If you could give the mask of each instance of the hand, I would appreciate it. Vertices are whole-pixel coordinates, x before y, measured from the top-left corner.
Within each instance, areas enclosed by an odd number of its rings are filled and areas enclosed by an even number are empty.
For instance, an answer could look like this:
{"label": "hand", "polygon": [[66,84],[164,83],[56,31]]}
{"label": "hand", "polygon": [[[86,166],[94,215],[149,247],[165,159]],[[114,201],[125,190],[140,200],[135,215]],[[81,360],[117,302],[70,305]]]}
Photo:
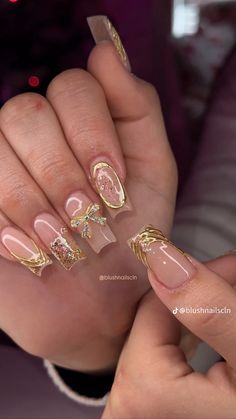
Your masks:
{"label": "hand", "polygon": [[[236,283],[236,256],[232,254],[215,260],[203,265],[194,261],[194,274],[190,282],[186,281],[184,286],[171,290],[161,284],[160,270],[149,271],[149,277],[155,291],[159,298],[151,291],[143,298],[137,313],[131,332],[122,352],[118,365],[115,380],[102,419],[134,419],[154,419],[158,418],[165,419],[197,419],[201,418],[210,419],[231,419],[235,418],[236,400],[236,337],[235,328],[236,296],[233,287]],[[226,362],[218,362],[205,374],[194,372],[188,364],[184,354],[179,345],[181,336],[180,328],[182,324],[217,351],[224,358]],[[209,313],[188,314],[175,310],[182,307],[222,309],[229,309],[230,313],[213,314]],[[169,285],[171,282],[171,275],[169,275]],[[174,318],[172,312],[176,313]]]}
{"label": "hand", "polygon": [[[2,108],[0,114],[1,139],[0,144],[0,203],[1,255],[9,260],[1,259],[0,294],[0,327],[28,352],[46,358],[65,367],[87,371],[106,369],[115,364],[125,337],[131,326],[138,301],[150,287],[145,274],[125,244],[128,237],[147,222],[158,222],[166,233],[170,231],[175,203],[176,185],[176,166],[166,136],[157,95],[153,87],[129,73],[122,64],[112,44],[108,42],[95,47],[89,59],[88,72],[81,70],[69,70],[56,77],[49,85],[46,99],[33,93],[24,94],[11,99]],[[98,255],[91,250],[91,245],[97,252],[100,246],[105,244],[103,235],[91,224],[94,233],[93,240],[79,240],[79,244],[87,254],[87,260],[78,262],[70,271],[65,271],[57,262],[43,270],[42,279],[37,278],[22,266],[15,263],[9,249],[14,253],[20,249],[12,248],[12,235],[30,246],[28,238],[32,238],[37,245],[50,255],[51,241],[55,239],[55,233],[66,226],[70,229],[71,208],[66,205],[70,196],[72,204],[82,196],[82,205],[93,202],[103,205],[90,174],[91,166],[101,160],[109,162],[126,186],[133,210],[113,218],[115,210],[103,211],[108,219],[108,223],[118,242],[106,247]],[[99,281],[100,275],[137,275],[137,281]],[[47,229],[50,223],[57,227]],[[19,231],[25,232],[19,236]]]}

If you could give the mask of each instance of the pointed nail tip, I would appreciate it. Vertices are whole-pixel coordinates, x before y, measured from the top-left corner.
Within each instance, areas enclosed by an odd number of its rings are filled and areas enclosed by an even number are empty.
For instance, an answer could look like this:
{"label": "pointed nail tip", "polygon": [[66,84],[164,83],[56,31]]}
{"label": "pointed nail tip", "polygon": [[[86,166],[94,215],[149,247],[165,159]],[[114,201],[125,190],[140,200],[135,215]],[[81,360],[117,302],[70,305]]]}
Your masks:
{"label": "pointed nail tip", "polygon": [[49,266],[53,264],[53,262],[50,258],[47,263],[43,266],[41,268],[38,272],[35,272],[31,270],[31,272],[33,272],[36,276],[41,277],[44,270]]}

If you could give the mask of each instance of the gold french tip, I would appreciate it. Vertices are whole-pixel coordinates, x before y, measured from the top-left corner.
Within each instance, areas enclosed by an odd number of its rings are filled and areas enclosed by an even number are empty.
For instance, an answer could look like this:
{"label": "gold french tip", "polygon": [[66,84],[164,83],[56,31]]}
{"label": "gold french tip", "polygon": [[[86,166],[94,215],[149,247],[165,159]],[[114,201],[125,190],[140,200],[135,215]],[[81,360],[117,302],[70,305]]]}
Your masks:
{"label": "gold french tip", "polygon": [[[173,245],[173,243],[163,234],[161,230],[157,229],[151,225],[147,225],[142,228],[137,234],[130,238],[127,242],[129,246],[134,253],[137,258],[149,269],[149,266],[147,256],[152,244],[158,242],[162,242],[166,245]],[[184,252],[180,249],[176,248],[179,252],[186,256]]]}
{"label": "gold french tip", "polygon": [[55,238],[55,239],[50,245],[50,249],[52,253],[55,257],[66,270],[70,270],[76,263],[84,259],[86,259],[86,255],[80,247],[77,244],[68,232],[67,229],[63,229],[63,230],[59,236]]}
{"label": "gold french tip", "polygon": [[102,15],[92,16],[87,18],[87,21],[95,42],[97,44],[106,41],[112,41],[113,44],[122,62],[127,69],[131,72],[131,68],[128,56],[122,42],[120,37],[117,31],[112,24],[110,20],[106,16]]}
{"label": "gold french tip", "polygon": [[34,246],[37,253],[37,257],[30,259],[28,259],[18,256],[12,252],[11,253],[17,260],[20,263],[30,270],[31,272],[40,277],[41,277],[42,273],[45,268],[53,263],[51,259],[42,249],[38,247],[34,241],[31,242]]}

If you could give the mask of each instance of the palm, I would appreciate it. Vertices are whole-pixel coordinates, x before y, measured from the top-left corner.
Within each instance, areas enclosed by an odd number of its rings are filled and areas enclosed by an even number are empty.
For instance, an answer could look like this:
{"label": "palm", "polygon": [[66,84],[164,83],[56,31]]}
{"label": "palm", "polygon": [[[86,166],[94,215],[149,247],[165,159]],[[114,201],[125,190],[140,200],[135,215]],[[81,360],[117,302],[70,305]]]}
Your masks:
{"label": "palm", "polygon": [[[62,365],[73,368],[88,369],[102,368],[113,363],[118,355],[126,333],[131,327],[137,304],[149,287],[144,270],[133,256],[126,244],[127,239],[145,224],[150,223],[157,224],[167,235],[170,230],[175,202],[176,184],[175,164],[166,139],[156,97],[150,87],[140,82],[140,89],[148,90],[148,100],[140,101],[137,113],[132,108],[132,115],[124,109],[125,119],[111,107],[111,111],[121,142],[127,170],[127,178],[126,185],[135,211],[120,215],[115,221],[110,219],[109,223],[117,238],[117,244],[110,246],[98,256],[87,249],[88,261],[82,262],[70,272],[63,272],[57,264],[48,267],[40,281],[20,267],[3,260],[1,261],[0,294],[0,315],[2,328],[18,343],[28,351],[47,358]],[[135,275],[138,280],[121,280],[123,275]],[[112,276],[116,275],[118,280],[102,280],[102,276]],[[155,115],[152,115],[149,108],[154,109]],[[96,355],[94,355],[94,345],[96,345]]]}

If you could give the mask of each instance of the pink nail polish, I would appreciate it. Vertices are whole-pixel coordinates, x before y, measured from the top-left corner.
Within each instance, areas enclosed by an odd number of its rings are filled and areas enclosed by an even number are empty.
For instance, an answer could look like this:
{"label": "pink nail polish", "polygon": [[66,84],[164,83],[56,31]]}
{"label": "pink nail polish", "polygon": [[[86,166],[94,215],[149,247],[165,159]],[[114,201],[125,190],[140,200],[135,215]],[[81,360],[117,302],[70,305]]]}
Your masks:
{"label": "pink nail polish", "polygon": [[173,245],[161,232],[162,231],[156,229],[151,226],[148,226],[141,230],[138,234],[128,241],[129,245],[136,255],[145,265],[153,273],[152,277],[169,289],[174,289],[179,287],[188,281],[192,279],[196,272],[196,269],[184,253]]}
{"label": "pink nail polish", "polygon": [[118,33],[107,17],[102,15],[98,15],[96,16],[92,16],[87,18],[88,24],[96,44],[106,41],[111,41],[113,44],[119,56],[121,61],[128,70],[131,71],[130,63],[126,52]]}
{"label": "pink nail polish", "polygon": [[60,222],[52,215],[47,213],[43,213],[36,218],[34,222],[34,228],[36,232],[42,241],[65,269],[70,270],[75,264],[81,260],[86,258],[85,254],[79,247],[65,226]]}
{"label": "pink nail polish", "polygon": [[96,253],[100,253],[101,249],[113,242],[116,242],[116,239],[110,228],[106,222],[106,218],[102,216],[100,212],[100,208],[99,204],[91,202],[91,201],[85,194],[80,191],[77,191],[69,196],[66,203],[65,208],[66,211],[71,220],[71,226],[77,230],[81,234],[82,238],[85,238],[89,244]]}
{"label": "pink nail polish", "polygon": [[132,210],[131,204],[124,187],[121,181],[112,166],[105,162],[97,162],[92,168],[92,176],[94,180],[96,188],[101,198],[107,207],[111,216],[115,218],[119,213]]}
{"label": "pink nail polish", "polygon": [[42,272],[44,268],[52,263],[52,261],[44,251],[38,247],[34,241],[29,238],[26,234],[19,230],[13,227],[6,227],[1,233],[1,238],[2,242],[7,249],[11,255],[15,257],[17,261],[26,267],[36,275],[41,276]]}

